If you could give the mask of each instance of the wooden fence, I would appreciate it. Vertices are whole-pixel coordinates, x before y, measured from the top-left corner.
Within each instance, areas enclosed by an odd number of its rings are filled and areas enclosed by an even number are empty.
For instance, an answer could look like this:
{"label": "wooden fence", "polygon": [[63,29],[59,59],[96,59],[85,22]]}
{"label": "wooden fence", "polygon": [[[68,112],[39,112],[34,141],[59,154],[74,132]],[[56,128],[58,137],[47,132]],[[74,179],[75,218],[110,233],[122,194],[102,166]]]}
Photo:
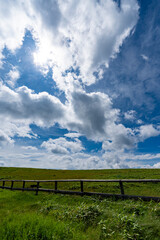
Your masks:
{"label": "wooden fence", "polygon": [[[96,195],[106,197],[113,197],[116,199],[129,199],[133,198],[136,199],[141,199],[147,201],[153,200],[159,202],[160,202],[160,197],[144,196],[130,195],[126,195],[124,191],[124,187],[123,183],[146,183],[148,182],[152,183],[156,183],[160,182],[160,179],[110,179],[83,179],[79,179],[51,180],[8,180],[0,179],[0,183],[2,183],[0,186],[1,189],[19,190],[24,191],[35,191],[37,196],[39,191],[67,194],[89,195],[87,196]],[[120,194],[103,193],[97,192],[88,192],[84,191],[84,182],[91,182],[116,183],[114,182],[119,183],[120,193]],[[62,190],[58,189],[58,182],[79,182],[80,184],[80,191],[74,191]],[[54,183],[54,189],[50,189],[42,188],[40,187],[40,183]],[[22,187],[14,187],[14,186],[15,181],[16,182],[22,183]],[[30,187],[26,187],[26,183],[35,183]],[[11,186],[7,186],[4,184],[9,182]]]}

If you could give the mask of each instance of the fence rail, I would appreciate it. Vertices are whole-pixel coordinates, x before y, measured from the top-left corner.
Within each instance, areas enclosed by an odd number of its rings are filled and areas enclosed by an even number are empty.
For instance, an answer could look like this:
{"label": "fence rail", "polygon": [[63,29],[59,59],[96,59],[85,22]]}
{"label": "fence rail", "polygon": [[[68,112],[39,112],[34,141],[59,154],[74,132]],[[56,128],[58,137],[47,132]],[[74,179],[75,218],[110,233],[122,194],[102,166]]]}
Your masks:
{"label": "fence rail", "polygon": [[[156,183],[160,182],[160,179],[68,179],[48,180],[18,180],[0,179],[0,183],[3,182],[0,186],[1,189],[19,190],[24,191],[35,191],[37,196],[39,191],[48,192],[58,193],[67,194],[71,194],[86,195],[90,196],[93,195],[97,195],[105,197],[113,197],[117,199],[130,199],[132,198],[137,199],[141,199],[147,201],[153,200],[159,202],[160,202],[160,197],[145,196],[131,195],[126,195],[124,191],[124,187],[123,183],[144,183],[148,182],[152,183]],[[120,193],[120,194],[103,193],[99,192],[88,192],[84,191],[84,182],[92,182],[115,183],[115,182],[119,183]],[[79,182],[80,184],[80,191],[76,191],[62,190],[58,189],[58,182]],[[42,188],[40,187],[40,183],[54,183],[54,189],[50,189]],[[30,183],[32,182],[37,184],[32,185],[32,188],[26,187],[26,182]],[[14,187],[14,182],[22,183],[22,187]],[[6,186],[5,183],[7,183],[10,182],[11,186]]]}

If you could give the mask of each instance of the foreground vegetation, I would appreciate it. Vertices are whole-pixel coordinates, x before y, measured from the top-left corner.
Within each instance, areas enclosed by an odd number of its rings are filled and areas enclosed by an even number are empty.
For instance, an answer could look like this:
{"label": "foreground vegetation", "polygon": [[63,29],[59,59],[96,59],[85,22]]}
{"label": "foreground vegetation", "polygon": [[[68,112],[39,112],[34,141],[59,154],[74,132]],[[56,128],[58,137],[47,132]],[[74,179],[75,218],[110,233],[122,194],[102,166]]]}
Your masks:
{"label": "foreground vegetation", "polygon": [[[25,192],[5,190],[0,189],[0,240],[49,240],[51,239],[56,240],[102,240],[108,239],[121,240],[125,239],[136,240],[160,240],[160,203],[129,200],[125,200],[103,199],[98,197],[76,196],[72,196],[57,194],[39,193],[38,197],[32,192]],[[118,170],[68,171],[12,168],[0,168],[0,179],[34,179],[87,178],[148,178],[160,178],[160,170]],[[132,185],[130,185],[131,190],[127,189],[127,191],[136,191],[140,188],[148,195],[151,193],[157,194],[159,184],[153,184],[151,188],[149,184],[144,184],[143,188]],[[107,189],[115,191],[120,191],[116,185]],[[69,186],[65,185],[60,187],[66,187],[74,189],[79,186],[72,185],[73,183]],[[93,185],[85,186],[92,191],[95,190]],[[103,190],[106,190],[106,186],[95,186]]]}
{"label": "foreground vegetation", "polygon": [[116,240],[123,239],[141,239],[145,240],[160,239],[160,204],[152,202],[135,201],[131,200],[123,201],[115,201],[111,199],[99,199],[99,198],[62,195],[58,194],[45,194],[41,193],[37,196],[32,193],[24,192],[24,193],[6,190],[0,190],[0,217],[1,221],[0,228],[0,239],[3,240],[33,240],[41,239],[48,240],[52,239],[57,240],[69,240],[73,239],[82,240],[95,240],[112,239]]}

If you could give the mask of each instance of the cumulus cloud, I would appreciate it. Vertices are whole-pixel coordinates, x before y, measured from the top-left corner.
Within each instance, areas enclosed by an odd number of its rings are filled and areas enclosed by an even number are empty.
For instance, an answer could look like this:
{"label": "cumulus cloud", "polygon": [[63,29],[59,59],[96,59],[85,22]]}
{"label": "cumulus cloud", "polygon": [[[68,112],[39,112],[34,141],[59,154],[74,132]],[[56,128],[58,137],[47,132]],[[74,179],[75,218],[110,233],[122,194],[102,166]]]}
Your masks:
{"label": "cumulus cloud", "polygon": [[67,154],[71,153],[80,152],[84,149],[80,140],[78,139],[77,138],[72,141],[69,141],[64,138],[61,137],[57,139],[49,139],[49,140],[42,143],[41,147],[43,147],[50,151],[51,152],[55,154]]}
{"label": "cumulus cloud", "polygon": [[59,99],[55,97],[50,95],[46,92],[41,92],[43,93],[36,94],[31,90],[24,86],[19,88],[14,91],[5,86],[1,84],[0,85],[0,110],[1,108],[0,116],[13,119],[22,120],[24,119],[31,123],[35,123],[40,126],[47,125],[49,126],[55,124],[53,123],[64,116],[64,108],[63,104],[59,101]]}
{"label": "cumulus cloud", "polygon": [[0,0],[0,6],[1,4],[0,13],[0,18],[4,20],[0,22],[0,33],[1,31],[0,38],[0,52],[2,53],[3,48],[6,47],[12,51],[13,52],[22,45],[23,37],[24,37],[25,29],[28,25],[29,28],[28,22],[29,24],[29,18],[28,18],[24,8],[23,1],[15,0],[14,2],[10,0],[5,0],[7,1]]}
{"label": "cumulus cloud", "polygon": [[125,119],[128,120],[132,121],[136,118],[135,117],[136,112],[133,110],[131,110],[124,113],[124,115]]}
{"label": "cumulus cloud", "polygon": [[[37,137],[32,132],[29,126],[32,123],[42,127],[47,127],[52,126],[57,122],[64,128],[66,128],[71,131],[76,131],[77,133],[66,134],[66,137],[74,138],[75,142],[71,142],[74,146],[79,144],[78,139],[79,135],[84,135],[88,138],[97,141],[107,141],[108,147],[113,148],[131,148],[134,146],[135,142],[133,131],[119,123],[119,110],[112,107],[112,103],[110,99],[106,94],[98,93],[86,93],[83,91],[77,91],[69,95],[65,104],[61,103],[59,99],[45,92],[37,94],[26,87],[17,88],[15,91],[1,84],[0,87],[0,109],[1,107],[0,118],[4,119],[8,126],[8,135],[12,137],[17,134],[20,136]],[[65,143],[58,145],[60,153],[64,147]],[[68,149],[67,147],[63,152],[67,153]]]}
{"label": "cumulus cloud", "polygon": [[11,117],[12,118],[8,117],[7,118],[2,114],[0,117],[0,128],[9,138],[13,138],[14,136],[21,137],[33,138],[37,138],[37,134],[33,133],[29,125],[31,123],[25,119],[21,120],[18,120]]}
{"label": "cumulus cloud", "polygon": [[[106,1],[86,1],[82,0],[77,2],[71,0],[66,2],[58,0],[58,7],[56,1],[49,1],[48,7],[42,0],[40,3],[38,8],[34,8],[34,13],[36,17],[40,15],[42,24],[46,26],[46,30],[45,35],[50,34],[52,43],[47,41],[42,34],[42,29],[38,27],[37,31],[39,40],[39,56],[43,55],[43,52],[46,52],[48,57],[47,61],[52,62],[52,65],[57,67],[61,74],[62,73],[71,68],[79,68],[82,81],[88,85],[93,83],[97,80],[93,73],[97,72],[100,78],[102,75],[101,65],[108,66],[110,58],[114,57],[118,51],[124,40],[130,33],[136,24],[138,19],[138,6],[137,2],[133,0],[129,2],[125,0],[121,1],[121,8],[118,8],[117,4],[112,0]],[[46,18],[45,13],[48,8],[50,9]],[[58,81],[55,74],[54,76],[54,80]],[[55,15],[55,23],[53,20],[53,15]],[[63,59],[67,59],[67,62],[64,63]],[[49,48],[45,49],[48,44]]]}
{"label": "cumulus cloud", "polygon": [[[146,168],[152,168],[151,164],[149,164],[149,161],[156,161],[159,159],[159,155],[149,154],[134,155],[132,154],[124,153],[120,151],[115,152],[111,151],[106,153],[101,156],[93,156],[89,154],[81,152],[77,153],[73,152],[69,154],[59,152],[50,151],[44,152],[43,149],[44,148],[36,150],[18,148],[14,147],[9,149],[10,151],[6,149],[1,149],[0,156],[2,160],[4,166],[29,167],[49,168],[54,169],[104,169],[108,168],[112,169],[121,168],[135,168],[139,167]],[[159,168],[159,164],[154,163],[153,167]],[[147,160],[148,162],[147,164],[143,164],[143,160]],[[141,162],[137,162],[138,159]]]}
{"label": "cumulus cloud", "polygon": [[[37,167],[41,168],[64,169],[103,169],[110,168],[114,169],[119,168],[135,168],[139,167],[146,168],[150,168],[154,167],[159,168],[159,163],[156,162],[160,159],[160,154],[136,154],[125,152],[121,149],[106,151],[101,155],[97,155],[95,156],[89,153],[85,153],[81,142],[73,140],[68,141],[66,138],[61,138],[59,139],[51,139],[47,141],[43,142],[41,148],[37,149],[36,147],[28,146],[23,146],[20,148],[16,145],[11,147],[7,145],[1,149],[0,154],[0,162],[3,162],[3,166],[24,167]],[[46,148],[47,151],[44,151],[43,148]],[[143,163],[144,159],[147,163]]]}
{"label": "cumulus cloud", "polygon": [[[159,88],[160,90],[159,71],[159,65],[157,64],[160,60],[160,56],[157,52],[159,45],[160,34],[159,25],[159,20],[160,2],[156,0],[146,4],[144,3],[140,4],[140,18],[138,23],[135,29],[135,34],[129,38],[125,43],[121,49],[121,53],[115,61],[110,66],[110,68],[105,71],[105,77],[106,81],[103,80],[96,84],[97,89],[104,91],[112,95],[116,96],[115,102],[119,104],[124,107],[127,102],[127,108],[134,109],[138,110],[140,108],[141,113],[141,117],[145,117],[147,112],[148,116],[148,119],[153,117],[153,110],[156,109],[156,115],[160,114],[159,113],[156,103],[160,101]],[[146,12],[147,11],[146,15],[141,14],[145,8]]]}
{"label": "cumulus cloud", "polygon": [[[52,166],[53,162],[53,155],[57,155],[57,160],[54,160],[54,167],[69,168],[126,168],[135,164],[125,162],[127,159],[136,160],[133,156],[125,155],[125,150],[133,149],[139,141],[143,141],[150,137],[159,135],[159,129],[150,124],[141,126],[136,129],[126,128],[119,120],[120,110],[113,107],[111,98],[106,94],[98,92],[88,93],[84,91],[85,87],[94,83],[103,77],[103,71],[109,66],[110,60],[116,57],[125,39],[133,32],[138,20],[138,11],[139,7],[136,0],[122,0],[119,8],[116,1],[95,0],[87,1],[83,0],[77,1],[48,0],[47,2],[42,0],[17,0],[13,1],[9,0],[4,1],[0,0],[1,7],[0,12],[0,17],[4,20],[0,24],[0,57],[3,63],[3,49],[6,47],[13,52],[17,49],[21,47],[26,29],[30,30],[36,45],[36,50],[33,54],[35,64],[39,65],[46,70],[50,66],[53,71],[52,79],[56,82],[58,89],[65,91],[65,102],[63,103],[56,97],[45,92],[37,93],[24,86],[13,90],[0,83],[0,145],[7,143],[13,143],[14,136],[34,138],[38,136],[32,132],[30,126],[33,123],[41,127],[48,127],[53,126],[56,122],[61,127],[66,129],[71,132],[57,139],[49,139],[41,144],[41,150],[46,149],[43,157],[47,155],[48,166]],[[84,153],[84,148],[81,141],[78,138],[83,135],[97,142],[102,142],[102,156],[94,156]],[[32,161],[40,161],[39,166],[44,166],[41,156],[36,148],[31,146],[25,146],[20,149],[26,151],[29,157],[36,155]],[[7,83],[11,88],[15,87],[15,84],[20,75],[17,68],[13,67],[9,73]],[[119,91],[130,97],[132,89],[132,85],[120,86],[116,83]],[[136,113],[133,109],[124,114],[124,119],[134,122]],[[157,158],[157,157],[142,155],[138,159]],[[141,57],[147,62],[149,58],[142,53]],[[20,158],[23,154],[17,154],[18,163],[20,166]],[[139,93],[136,86],[136,92],[143,100],[143,94]],[[132,60],[127,69],[133,68]],[[32,151],[32,155],[28,154]]]}
{"label": "cumulus cloud", "polygon": [[4,132],[1,130],[0,131],[0,147],[5,145],[8,144],[13,144],[14,141]]}
{"label": "cumulus cloud", "polygon": [[[155,128],[151,125],[144,125],[134,130],[127,128],[119,122],[119,110],[114,108],[113,108],[111,99],[106,94],[98,93],[87,93],[81,90],[68,94],[65,104],[61,103],[57,98],[45,92],[37,94],[26,87],[22,87],[12,90],[2,84],[0,86],[0,106],[1,110],[0,114],[1,132],[1,143],[7,142],[12,143],[14,136],[29,137],[35,138],[38,136],[33,133],[29,127],[32,122],[39,126],[44,127],[52,126],[57,122],[64,128],[66,128],[70,131],[76,131],[67,134],[63,137],[55,139],[50,139],[42,143],[41,147],[46,149],[50,153],[65,156],[71,154],[73,161],[76,157],[72,154],[75,154],[83,152],[84,148],[81,142],[78,138],[82,135],[86,136],[89,139],[102,142],[102,149],[103,157],[99,158],[99,163],[95,164],[98,168],[106,166],[110,168],[114,166],[116,168],[127,167],[127,165],[124,161],[123,156],[126,149],[133,149],[136,145],[138,141],[143,141],[152,136],[158,136],[160,133],[158,128]],[[27,148],[23,150],[37,150],[35,149]],[[70,166],[77,166],[72,163]],[[78,160],[81,156],[76,156]],[[87,166],[87,162],[82,168]]]}
{"label": "cumulus cloud", "polygon": [[[0,16],[3,21],[0,25],[0,31],[4,33],[0,37],[0,48],[2,52],[4,46],[13,51],[21,46],[26,28],[31,30],[38,47],[38,51],[34,54],[35,60],[40,65],[48,64],[53,67],[53,73],[56,66],[63,75],[64,73],[72,68],[79,69],[82,82],[88,85],[96,81],[95,72],[98,74],[100,79],[102,75],[101,65],[108,66],[109,62],[109,59],[114,57],[118,51],[124,40],[131,32],[134,28],[138,19],[138,11],[139,7],[136,0],[121,0],[121,5],[119,8],[116,2],[111,0],[105,1],[104,0],[98,1],[86,1],[82,0],[75,3],[74,0],[67,1],[57,0],[50,0],[46,2],[41,0],[17,1],[4,1],[0,0],[1,5]],[[54,80],[57,81],[56,76],[54,76]],[[67,58],[67,62],[63,60]]]}
{"label": "cumulus cloud", "polygon": [[159,162],[155,164],[154,163],[153,168],[160,168],[160,162]]}
{"label": "cumulus cloud", "polygon": [[69,130],[74,130],[84,135],[89,139],[96,141],[107,141],[108,147],[116,149],[117,148],[133,148],[135,145],[135,138],[134,134],[132,130],[119,123],[119,110],[112,107],[112,102],[108,95],[97,92],[90,93],[86,93],[83,91],[77,91],[72,94],[71,99],[71,108],[75,116],[74,121],[70,120],[67,124]]}
{"label": "cumulus cloud", "polygon": [[30,124],[34,123],[35,124],[42,127],[46,127],[53,126],[57,122],[63,120],[63,116],[65,120],[65,114],[66,108],[59,100],[59,99],[45,92],[37,94],[31,90],[26,87],[22,87],[12,90],[8,87],[0,83],[0,128],[9,139],[16,137],[14,136],[31,138],[35,138],[38,136],[30,129]]}
{"label": "cumulus cloud", "polygon": [[12,68],[7,75],[7,83],[10,87],[14,87],[16,83],[17,79],[18,80],[20,76],[20,74],[17,67],[12,67]]}
{"label": "cumulus cloud", "polygon": [[112,109],[112,104],[108,96],[104,94],[100,93],[88,93],[88,94],[83,91],[75,91],[71,96],[71,109],[73,109],[75,116],[74,122],[70,121],[67,126],[71,129],[79,132],[93,138],[104,136],[106,132],[106,123],[111,123],[113,120],[113,122],[117,120],[118,110],[116,109]]}
{"label": "cumulus cloud", "polygon": [[22,146],[21,148],[25,150],[29,150],[33,151],[38,150],[36,147],[32,146]]}
{"label": "cumulus cloud", "polygon": [[147,125],[144,125],[140,126],[138,130],[139,132],[139,136],[142,141],[148,138],[153,137],[160,135],[160,130],[156,128],[151,124]]}
{"label": "cumulus cloud", "polygon": [[49,0],[46,2],[42,0],[34,0],[30,2],[32,2],[32,4],[34,11],[36,11],[37,18],[41,18],[39,20],[41,24],[44,28],[50,29],[51,31],[55,31],[55,30],[58,26],[60,22],[61,18],[61,13],[59,8],[58,1],[54,0]]}

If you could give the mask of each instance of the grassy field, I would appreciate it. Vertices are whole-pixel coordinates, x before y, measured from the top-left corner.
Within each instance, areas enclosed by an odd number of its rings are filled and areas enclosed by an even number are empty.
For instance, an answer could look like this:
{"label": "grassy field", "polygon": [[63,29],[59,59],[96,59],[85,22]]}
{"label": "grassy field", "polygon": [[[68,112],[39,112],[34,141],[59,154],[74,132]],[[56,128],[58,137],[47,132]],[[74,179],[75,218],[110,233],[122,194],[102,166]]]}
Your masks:
{"label": "grassy field", "polygon": [[[57,194],[39,193],[37,197],[34,192],[25,192],[5,190],[0,189],[0,240],[36,240],[41,239],[48,240],[52,239],[57,240],[101,240],[109,239],[120,240],[124,239],[137,240],[160,240],[160,203],[148,202],[129,200],[120,200],[116,201],[112,199],[102,199],[97,197],[77,196],[73,196]],[[131,179],[136,178],[147,179],[160,178],[160,170],[156,169],[152,170],[143,169],[135,170],[100,170],[78,171],[56,170],[30,169],[14,168],[0,168],[0,179],[80,179],[84,178],[99,179]],[[152,187],[148,184],[141,184],[141,188],[131,183],[124,188],[129,192],[135,193],[139,192],[148,195],[154,194],[156,196],[160,195],[159,188],[159,184],[152,184]],[[90,184],[84,188],[93,191],[108,190],[114,192],[119,193],[119,189],[116,185],[108,186],[95,186]],[[72,182],[69,186],[64,184],[64,188],[68,187],[74,189],[80,186],[74,186]]]}
{"label": "grassy field", "polygon": [[[160,179],[160,169],[136,169],[104,170],[55,170],[39,169],[17,168],[5,168],[1,167],[0,170],[0,179],[23,179],[27,180],[28,179],[37,180],[72,179]],[[155,196],[160,197],[160,183],[124,183],[125,194],[134,195]],[[84,191],[100,192],[109,193],[120,194],[119,183],[84,183]],[[80,191],[80,183],[78,182],[76,183],[58,183],[58,189],[65,190],[71,190]],[[39,187],[54,188],[54,183],[41,183]],[[21,187],[22,183],[16,183],[15,187]],[[29,187],[34,183],[29,183],[25,185]],[[10,185],[10,183],[7,184]]]}

